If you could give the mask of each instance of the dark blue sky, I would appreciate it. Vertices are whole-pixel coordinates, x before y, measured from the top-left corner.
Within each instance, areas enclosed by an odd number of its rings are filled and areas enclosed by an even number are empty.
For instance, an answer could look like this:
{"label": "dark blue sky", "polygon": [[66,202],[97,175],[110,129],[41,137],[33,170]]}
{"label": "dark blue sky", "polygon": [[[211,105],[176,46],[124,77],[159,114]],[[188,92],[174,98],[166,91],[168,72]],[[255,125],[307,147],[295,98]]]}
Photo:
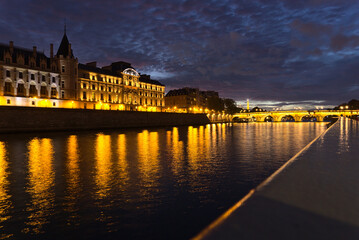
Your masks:
{"label": "dark blue sky", "polygon": [[78,0],[74,1],[24,0],[11,1],[3,0],[0,7],[0,42],[7,43],[12,39],[15,45],[30,48],[35,45],[49,56],[49,44],[54,43],[56,51],[62,36],[64,17],[67,22],[67,34],[74,50],[75,55],[81,63],[96,61],[102,66],[121,60],[130,62],[139,72],[149,74],[166,85],[166,90],[187,86],[218,91],[221,97],[233,98],[243,105],[247,98],[261,106],[282,107],[286,108],[336,105],[354,98],[359,99],[359,1],[343,0],[290,0],[276,1],[262,0],[232,1],[225,0],[215,1],[164,1],[159,0],[143,1],[139,0],[127,1],[118,0],[108,1]]}

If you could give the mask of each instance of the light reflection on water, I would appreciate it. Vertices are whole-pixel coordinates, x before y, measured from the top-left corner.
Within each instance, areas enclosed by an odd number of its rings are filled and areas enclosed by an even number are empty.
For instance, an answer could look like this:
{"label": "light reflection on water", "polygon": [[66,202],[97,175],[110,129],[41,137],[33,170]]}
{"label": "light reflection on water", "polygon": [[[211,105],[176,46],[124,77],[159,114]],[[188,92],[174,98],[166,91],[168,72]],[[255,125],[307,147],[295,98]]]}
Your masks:
{"label": "light reflection on water", "polygon": [[[75,237],[82,239],[117,238],[144,239],[186,239],[193,236],[261,182],[325,129],[325,124],[315,123],[256,123],[254,124],[212,124],[203,126],[178,127],[141,130],[130,130],[107,132],[91,132],[39,134],[35,138],[32,134],[0,136],[0,238],[27,238],[34,235],[38,239],[60,239]],[[341,141],[347,141],[344,135]]]}
{"label": "light reflection on water", "polygon": [[43,233],[43,225],[50,222],[51,214],[53,210],[55,197],[54,188],[54,178],[55,173],[53,167],[53,149],[52,140],[47,138],[39,139],[34,137],[28,144],[28,183],[26,187],[26,192],[30,194],[30,200],[27,205],[26,211],[28,214],[28,220],[24,223],[28,226],[23,230],[25,233],[36,234]]}

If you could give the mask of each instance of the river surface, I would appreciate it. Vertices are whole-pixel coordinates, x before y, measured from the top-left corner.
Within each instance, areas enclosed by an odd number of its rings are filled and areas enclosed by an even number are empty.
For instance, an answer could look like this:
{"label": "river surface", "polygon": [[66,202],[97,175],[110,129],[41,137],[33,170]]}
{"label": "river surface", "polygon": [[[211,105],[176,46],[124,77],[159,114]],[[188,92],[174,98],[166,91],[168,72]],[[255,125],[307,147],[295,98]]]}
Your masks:
{"label": "river surface", "polygon": [[249,192],[327,128],[325,123],[261,123],[239,124],[213,124],[204,126],[102,131],[39,133],[15,134],[0,135],[0,239],[188,239],[194,236]]}

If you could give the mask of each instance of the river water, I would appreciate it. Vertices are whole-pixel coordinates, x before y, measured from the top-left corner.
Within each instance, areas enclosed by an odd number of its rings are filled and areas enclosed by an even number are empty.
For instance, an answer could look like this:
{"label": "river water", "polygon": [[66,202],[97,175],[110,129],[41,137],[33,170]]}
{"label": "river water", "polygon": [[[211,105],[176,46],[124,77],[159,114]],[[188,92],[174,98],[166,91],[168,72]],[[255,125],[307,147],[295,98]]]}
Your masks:
{"label": "river water", "polygon": [[14,134],[0,135],[0,239],[190,239],[254,188],[317,136],[326,129],[325,123],[261,123],[239,124],[214,124],[202,126],[104,131],[40,133]]}

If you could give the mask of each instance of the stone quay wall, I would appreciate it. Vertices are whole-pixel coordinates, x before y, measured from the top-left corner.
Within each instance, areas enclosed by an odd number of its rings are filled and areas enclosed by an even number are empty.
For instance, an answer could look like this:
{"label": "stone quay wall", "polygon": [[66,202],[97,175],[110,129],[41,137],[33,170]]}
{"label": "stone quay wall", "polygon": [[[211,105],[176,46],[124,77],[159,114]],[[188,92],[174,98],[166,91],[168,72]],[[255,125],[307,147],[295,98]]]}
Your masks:
{"label": "stone quay wall", "polygon": [[178,113],[156,112],[119,111],[103,110],[77,109],[46,108],[30,107],[0,107],[0,133],[15,132],[38,131],[51,131],[74,130],[110,129],[137,127],[154,127],[209,124],[211,122],[205,114]]}

